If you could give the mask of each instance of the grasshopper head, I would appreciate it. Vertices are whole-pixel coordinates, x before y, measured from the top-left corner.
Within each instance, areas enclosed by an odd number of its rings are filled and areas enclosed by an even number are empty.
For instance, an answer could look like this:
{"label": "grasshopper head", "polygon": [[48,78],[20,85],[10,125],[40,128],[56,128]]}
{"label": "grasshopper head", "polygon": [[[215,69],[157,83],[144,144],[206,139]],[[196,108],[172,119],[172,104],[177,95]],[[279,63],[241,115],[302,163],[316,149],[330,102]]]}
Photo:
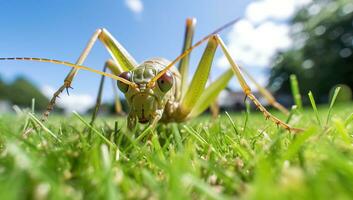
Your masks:
{"label": "grasshopper head", "polygon": [[154,85],[150,87],[147,85],[151,79],[159,73],[162,68],[162,66],[158,63],[146,61],[136,68],[131,71],[124,72],[121,74],[119,76],[136,84],[137,85],[136,89],[122,82],[118,81],[118,86],[120,90],[124,93],[130,108],[130,112],[136,115],[140,123],[146,123],[150,121],[156,114],[158,110],[163,110],[168,99],[168,94],[171,90],[174,84],[174,78],[170,72],[166,73],[158,79]]}

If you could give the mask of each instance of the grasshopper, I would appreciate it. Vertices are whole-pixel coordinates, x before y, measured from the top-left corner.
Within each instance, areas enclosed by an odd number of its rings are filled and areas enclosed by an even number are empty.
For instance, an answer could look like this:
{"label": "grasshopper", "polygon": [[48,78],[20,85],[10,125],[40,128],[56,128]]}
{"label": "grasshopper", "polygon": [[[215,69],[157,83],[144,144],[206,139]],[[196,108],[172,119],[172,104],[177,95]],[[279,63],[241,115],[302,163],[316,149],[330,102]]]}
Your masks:
{"label": "grasshopper", "polygon": [[[129,130],[134,129],[137,123],[150,123],[154,128],[158,122],[181,122],[199,115],[207,109],[216,99],[218,95],[228,84],[231,78],[235,75],[246,97],[250,99],[263,114],[265,118],[271,120],[278,125],[290,131],[301,131],[301,129],[292,127],[269,113],[253,94],[244,77],[243,73],[252,81],[259,91],[268,102],[272,106],[287,114],[288,112],[286,108],[279,104],[270,92],[259,84],[246,70],[238,65],[231,56],[226,46],[221,38],[217,33],[235,23],[238,19],[232,21],[219,28],[192,45],[196,21],[193,17],[186,20],[186,27],[182,54],[171,62],[163,58],[155,58],[149,59],[139,64],[136,61],[120,43],[104,28],[96,30],[85,48],[75,64],[68,62],[50,59],[40,58],[0,58],[0,60],[25,60],[60,64],[72,67],[72,69],[66,77],[63,84],[54,94],[42,118],[43,123],[47,119],[55,104],[57,98],[65,89],[68,90],[71,86],[73,80],[79,69],[87,70],[102,75],[99,92],[98,91],[96,108],[93,114],[91,123],[93,123],[98,110],[102,93],[102,88],[105,76],[117,80],[117,85],[120,91],[124,94],[130,109],[127,120]],[[102,72],[82,65],[97,40],[101,41],[113,58],[106,61]],[[230,65],[230,69],[225,72],[206,88],[206,83],[209,77],[210,71],[216,50],[219,45]],[[188,79],[189,63],[190,52],[204,42],[208,42],[206,47],[190,83]],[[110,69],[111,73],[106,73],[106,69]],[[178,63],[178,67],[174,66]]]}

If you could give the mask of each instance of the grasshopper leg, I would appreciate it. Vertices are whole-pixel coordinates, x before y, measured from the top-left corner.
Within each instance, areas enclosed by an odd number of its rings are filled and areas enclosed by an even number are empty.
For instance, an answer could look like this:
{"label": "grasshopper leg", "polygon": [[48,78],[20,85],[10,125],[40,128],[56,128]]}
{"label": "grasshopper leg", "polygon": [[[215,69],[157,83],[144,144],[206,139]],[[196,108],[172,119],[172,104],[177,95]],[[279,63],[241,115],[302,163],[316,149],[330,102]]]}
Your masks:
{"label": "grasshopper leg", "polygon": [[[66,88],[67,91],[70,87],[71,89],[71,84],[74,77],[77,73],[78,69],[74,68],[73,68],[66,77],[64,81],[64,84],[55,92],[48,105],[46,110],[43,114],[42,118],[41,119],[42,122],[45,122],[49,116],[50,112],[53,110],[55,103],[56,105],[56,100],[59,96]],[[98,38],[98,37],[101,32],[101,30],[97,30],[93,35],[86,46],[84,50],[81,54],[76,63],[76,64],[80,65],[83,64],[84,61],[88,55],[94,44]]]}
{"label": "grasshopper leg", "polygon": [[[177,116],[180,120],[191,117],[195,117],[204,111],[207,107],[211,105],[218,95],[221,90],[225,88],[232,76],[235,75],[237,78],[245,94],[257,107],[264,115],[266,119],[267,118],[271,119],[275,123],[279,125],[288,130],[297,131],[301,131],[301,129],[293,128],[289,125],[274,116],[266,110],[263,106],[252,93],[250,88],[246,82],[242,74],[239,66],[234,62],[229,53],[226,47],[221,39],[218,35],[215,35],[209,38],[207,46],[197,68],[193,78],[187,91],[180,104],[179,110]],[[224,54],[227,58],[232,68],[222,74],[218,79],[205,89],[205,85],[207,81],[215,52],[218,45],[220,45]]]}
{"label": "grasshopper leg", "polygon": [[214,56],[217,46],[217,42],[214,38],[210,38],[207,45],[205,50],[199,62],[198,66],[191,82],[181,101],[177,114],[176,118],[180,120],[182,120],[186,118],[199,100],[201,96],[204,91],[205,86],[209,76],[210,70]]}
{"label": "grasshopper leg", "polygon": [[128,130],[131,131],[135,130],[136,129],[137,121],[137,117],[135,113],[131,112],[128,114],[127,120]]}
{"label": "grasshopper leg", "polygon": [[[103,88],[105,80],[105,76],[102,76],[101,78],[97,96],[96,101],[94,112],[93,112],[90,124],[93,125],[97,115],[98,114],[101,103],[103,91]],[[106,72],[107,67],[114,75],[118,75],[123,72],[121,70],[121,69],[113,60],[109,59],[105,64],[103,68],[103,72]],[[113,89],[115,93],[115,109],[117,113],[117,114],[122,115],[123,113],[121,105],[120,98],[116,90],[115,89],[115,84],[113,85]],[[113,80],[112,80],[114,84],[116,82]]]}
{"label": "grasshopper leg", "polygon": [[[188,80],[189,63],[190,57],[190,53],[180,60],[178,67],[178,69],[181,75],[181,96],[175,98],[177,98],[178,99],[184,95],[187,88]],[[195,28],[196,23],[196,19],[194,18],[188,18],[186,21],[186,26],[184,40],[183,45],[182,52],[184,52],[192,46],[192,44]]]}
{"label": "grasshopper leg", "polygon": [[[175,98],[178,99],[183,98],[185,94],[188,87],[189,67],[190,54],[189,54],[180,60],[179,64],[178,69],[181,75],[181,87],[180,92],[181,90],[181,96]],[[192,43],[195,30],[196,20],[195,18],[188,18],[186,21],[186,26],[184,40],[182,51],[183,52],[184,52],[192,46]],[[218,116],[219,112],[219,107],[217,102],[216,100],[210,104],[210,110],[214,119],[216,116]]]}
{"label": "grasshopper leg", "polygon": [[[135,60],[119,42],[105,29],[96,30],[81,54],[76,63],[76,65],[82,65],[85,60],[93,47],[97,40],[101,41],[106,48],[110,54],[115,63],[117,63],[117,68],[122,71],[130,70],[137,66],[137,62]],[[50,113],[54,108],[56,101],[59,96],[65,89],[68,90],[71,86],[73,80],[78,71],[78,68],[73,68],[68,74],[65,79],[63,85],[55,92],[48,105],[46,111],[42,114],[41,122],[45,122],[48,118]],[[24,131],[23,135],[26,136],[31,132],[32,132],[33,128],[29,128]]]}
{"label": "grasshopper leg", "polygon": [[265,118],[271,119],[274,123],[290,131],[296,131],[294,132],[303,131],[303,130],[298,128],[294,128],[282,121],[274,116],[269,112],[266,109],[258,100],[252,93],[250,88],[246,82],[243,76],[240,68],[235,62],[230,55],[230,54],[222,39],[217,35],[214,36],[214,37],[219,45],[220,45],[223,52],[227,59],[230,64],[233,71],[238,80],[238,81],[242,88],[245,94],[256,106],[260,111],[264,114]]}
{"label": "grasshopper leg", "polygon": [[[93,35],[84,49],[76,63],[78,65],[82,65],[97,40],[101,41],[111,55],[114,61],[118,64],[116,68],[121,71],[124,71],[132,69],[137,66],[137,62],[134,59],[116,39],[105,29],[98,29]],[[41,121],[44,122],[46,121],[50,113],[53,109],[56,102],[57,97],[66,89],[70,88],[73,80],[79,69],[73,68],[66,77],[63,84],[55,93],[50,101],[49,105],[48,105],[46,110],[43,115]]]}
{"label": "grasshopper leg", "polygon": [[265,88],[260,85],[252,75],[245,70],[244,67],[240,67],[239,65],[239,67],[245,75],[246,76],[248,77],[250,81],[254,83],[255,86],[263,97],[266,99],[269,104],[275,108],[276,108],[283,113],[287,115],[289,114],[289,112],[284,106],[277,102],[273,95]]}

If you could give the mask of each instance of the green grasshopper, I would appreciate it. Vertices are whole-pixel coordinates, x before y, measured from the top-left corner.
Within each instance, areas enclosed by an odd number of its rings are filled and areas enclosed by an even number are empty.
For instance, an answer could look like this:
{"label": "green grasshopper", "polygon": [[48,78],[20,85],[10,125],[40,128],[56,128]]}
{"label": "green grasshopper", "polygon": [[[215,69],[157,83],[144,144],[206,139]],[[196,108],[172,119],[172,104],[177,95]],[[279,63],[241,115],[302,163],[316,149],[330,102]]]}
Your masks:
{"label": "green grasshopper", "polygon": [[[269,113],[252,93],[250,88],[244,78],[242,72],[253,82],[259,91],[271,105],[285,113],[289,113],[282,105],[278,103],[268,90],[258,84],[255,79],[234,61],[223,41],[217,33],[235,23],[238,20],[233,20],[200,40],[193,45],[192,44],[196,20],[192,18],[186,20],[186,29],[182,54],[171,62],[162,58],[155,58],[144,61],[142,64],[138,64],[135,60],[119,42],[105,29],[98,29],[93,35],[79,58],[75,64],[68,62],[56,60],[40,58],[0,58],[0,60],[27,60],[65,65],[73,68],[66,77],[63,84],[53,96],[43,116],[42,121],[47,119],[55,104],[57,97],[66,89],[70,88],[73,80],[79,69],[87,70],[102,75],[100,87],[98,94],[96,109],[92,118],[92,124],[98,111],[102,92],[102,88],[105,76],[116,79],[119,90],[124,93],[130,109],[127,120],[129,130],[134,129],[137,123],[150,123],[154,128],[158,122],[181,122],[199,115],[207,109],[216,99],[221,90],[225,88],[234,74],[247,98],[249,98],[264,115],[266,119],[270,119],[278,125],[290,131],[300,131],[301,129],[292,127]],[[112,58],[106,62],[104,67],[103,72],[83,66],[81,66],[97,40],[101,41],[108,51]],[[214,57],[215,52],[218,46],[220,46],[231,67],[206,88],[206,83],[209,77],[210,71]],[[190,52],[197,47],[208,40],[208,42],[191,82],[188,81],[189,61]],[[112,74],[105,72],[108,67]],[[179,62],[178,68],[174,66]]]}

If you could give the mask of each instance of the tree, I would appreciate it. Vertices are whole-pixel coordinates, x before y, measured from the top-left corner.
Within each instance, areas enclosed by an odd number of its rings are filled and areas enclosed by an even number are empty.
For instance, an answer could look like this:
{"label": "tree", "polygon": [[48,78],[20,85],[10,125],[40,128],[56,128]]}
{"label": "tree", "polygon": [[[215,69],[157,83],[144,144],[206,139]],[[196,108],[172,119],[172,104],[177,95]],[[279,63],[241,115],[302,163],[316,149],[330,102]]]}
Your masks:
{"label": "tree", "polygon": [[3,100],[11,102],[13,104],[17,105],[21,107],[30,107],[31,105],[32,99],[34,98],[36,102],[35,106],[36,110],[44,110],[49,102],[47,98],[30,82],[24,78],[22,77],[18,77],[15,81],[10,84],[7,84],[0,79],[0,99]]}
{"label": "tree", "polygon": [[289,51],[278,53],[276,60],[275,65],[271,71],[269,86],[277,90],[278,93],[289,93],[290,89],[289,74],[296,74],[299,82],[302,93],[306,94],[309,90],[313,91],[319,102],[323,102],[327,101],[327,97],[330,90],[334,85],[341,84],[345,84],[353,89],[353,5],[351,0],[314,0],[312,4],[299,10],[292,21],[292,35],[294,46]]}
{"label": "tree", "polygon": [[8,87],[4,81],[0,78],[0,100],[7,100],[8,92]]}

